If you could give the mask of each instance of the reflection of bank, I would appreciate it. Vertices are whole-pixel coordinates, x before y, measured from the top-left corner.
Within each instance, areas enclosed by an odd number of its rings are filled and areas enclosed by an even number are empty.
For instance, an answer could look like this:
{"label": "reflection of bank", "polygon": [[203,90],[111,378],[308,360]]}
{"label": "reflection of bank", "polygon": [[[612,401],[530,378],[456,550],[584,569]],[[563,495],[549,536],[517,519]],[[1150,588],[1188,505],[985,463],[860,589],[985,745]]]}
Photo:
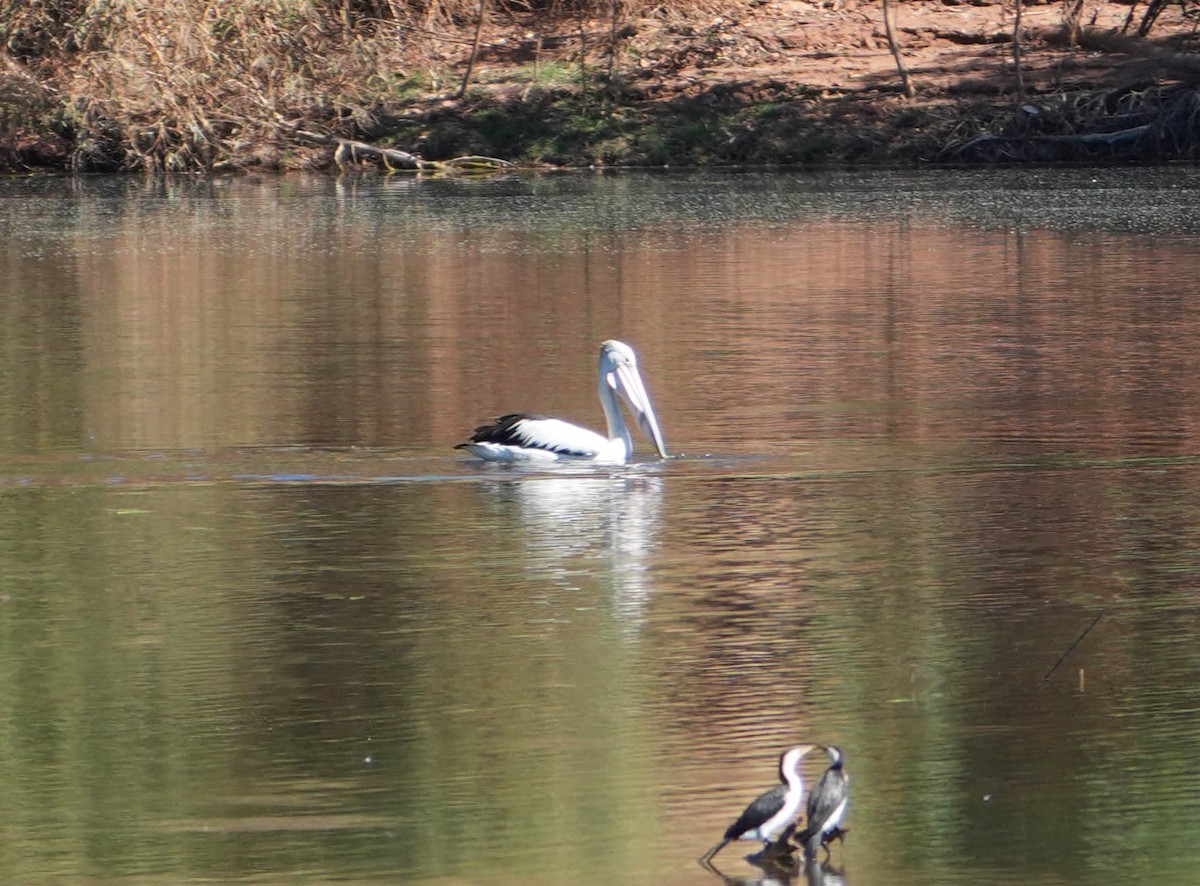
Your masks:
{"label": "reflection of bank", "polygon": [[576,591],[593,582],[611,589],[611,604],[616,615],[630,627],[639,625],[651,593],[650,567],[655,543],[661,527],[663,477],[637,468],[626,468],[614,473],[596,473],[594,469],[533,475],[499,485],[497,495],[516,504],[527,553],[526,568],[529,574],[566,590]]}

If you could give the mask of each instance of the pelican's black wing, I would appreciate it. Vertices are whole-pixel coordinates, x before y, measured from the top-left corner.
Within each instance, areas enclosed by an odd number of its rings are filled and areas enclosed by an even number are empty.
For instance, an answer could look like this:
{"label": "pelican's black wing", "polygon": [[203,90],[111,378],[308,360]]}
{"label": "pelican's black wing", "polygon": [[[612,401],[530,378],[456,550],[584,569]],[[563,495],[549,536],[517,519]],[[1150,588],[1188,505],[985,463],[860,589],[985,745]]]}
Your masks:
{"label": "pelican's black wing", "polygon": [[538,449],[564,456],[580,458],[594,458],[605,440],[596,433],[561,420],[536,414],[512,413],[499,417],[494,424],[478,426],[471,438],[466,443],[458,444],[456,448],[465,448],[475,442],[530,449]]}

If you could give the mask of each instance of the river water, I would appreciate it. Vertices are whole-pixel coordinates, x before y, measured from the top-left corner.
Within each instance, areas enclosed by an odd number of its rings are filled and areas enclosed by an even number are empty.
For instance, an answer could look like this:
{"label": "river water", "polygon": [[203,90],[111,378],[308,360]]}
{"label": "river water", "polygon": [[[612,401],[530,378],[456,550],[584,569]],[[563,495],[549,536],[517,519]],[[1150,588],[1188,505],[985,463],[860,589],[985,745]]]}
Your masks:
{"label": "river water", "polygon": [[[840,745],[853,783],[847,836],[823,871],[766,870],[745,860],[753,844],[730,845],[715,860],[726,882],[889,884],[1195,883],[1200,845],[1200,172],[1171,169],[896,173],[599,173],[483,179],[11,179],[0,183],[0,867],[4,882],[721,883],[695,862],[755,794],[774,783],[779,752],[802,741]],[[452,448],[477,424],[509,410],[535,410],[601,428],[595,373],[598,343],[616,336],[635,346],[673,458],[661,463],[644,440],[627,468],[512,469],[483,464]],[[809,783],[822,772],[819,752],[805,763]]]}

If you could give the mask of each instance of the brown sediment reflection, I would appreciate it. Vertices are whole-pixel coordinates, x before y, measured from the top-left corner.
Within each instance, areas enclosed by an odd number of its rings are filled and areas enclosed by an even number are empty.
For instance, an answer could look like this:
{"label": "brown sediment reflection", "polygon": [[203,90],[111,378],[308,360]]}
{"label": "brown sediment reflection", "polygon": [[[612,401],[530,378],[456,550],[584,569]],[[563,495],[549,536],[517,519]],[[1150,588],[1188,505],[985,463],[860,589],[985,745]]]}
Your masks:
{"label": "brown sediment reflection", "polygon": [[[1150,173],[1143,188],[1069,171],[1022,190],[967,174],[840,179],[779,175],[520,177],[483,182],[357,179],[28,183],[10,193],[0,257],[0,451],[1,798],[6,825],[5,879],[395,880],[410,882],[712,882],[694,860],[774,777],[779,751],[807,741],[839,744],[852,777],[851,834],[833,853],[847,883],[1104,882],[1138,877],[1137,859],[1154,858],[1165,881],[1183,882],[1200,861],[1193,838],[1200,523],[1194,203],[1181,172]],[[552,413],[599,429],[595,349],[610,336],[635,345],[674,460],[659,462],[644,441],[628,468],[519,471],[480,464],[451,449],[478,422],[513,408]],[[727,847],[722,868],[747,878],[756,871]],[[1047,680],[1051,667],[1094,619],[1096,625]]]}

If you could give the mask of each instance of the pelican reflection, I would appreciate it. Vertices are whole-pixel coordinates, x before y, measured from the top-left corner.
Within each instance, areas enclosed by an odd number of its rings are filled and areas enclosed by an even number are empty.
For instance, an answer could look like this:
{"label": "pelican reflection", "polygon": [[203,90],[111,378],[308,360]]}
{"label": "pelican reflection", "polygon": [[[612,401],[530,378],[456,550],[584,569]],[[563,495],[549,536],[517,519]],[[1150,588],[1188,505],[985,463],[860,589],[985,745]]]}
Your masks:
{"label": "pelican reflection", "polygon": [[653,473],[625,468],[618,473],[597,473],[593,470],[531,475],[489,486],[505,505],[514,505],[505,515],[508,523],[517,524],[526,552],[525,561],[528,574],[565,590],[576,591],[596,581],[611,587],[610,604],[622,621],[634,626],[641,622],[652,591],[650,568],[662,522],[663,478]]}

